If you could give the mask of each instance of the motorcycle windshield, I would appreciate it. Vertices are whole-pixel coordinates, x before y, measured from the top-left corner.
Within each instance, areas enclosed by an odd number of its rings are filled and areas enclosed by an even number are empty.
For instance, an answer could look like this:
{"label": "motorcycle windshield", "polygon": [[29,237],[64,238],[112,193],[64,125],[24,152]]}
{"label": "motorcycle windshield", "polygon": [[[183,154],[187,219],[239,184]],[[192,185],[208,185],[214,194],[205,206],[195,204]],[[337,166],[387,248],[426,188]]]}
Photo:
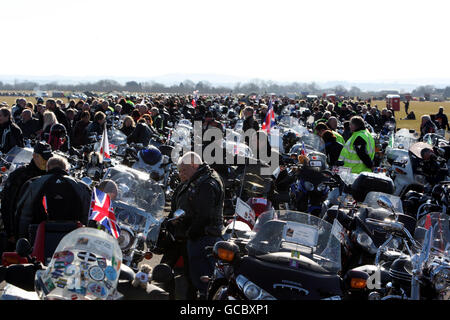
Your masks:
{"label": "motorcycle windshield", "polygon": [[382,196],[387,197],[391,202],[392,203],[396,213],[402,213],[403,215],[403,210],[401,198],[397,196],[380,192],[373,192],[374,191],[367,193],[367,194],[363,203],[372,208],[379,208],[380,206],[377,202],[381,195]]}
{"label": "motorcycle windshield", "polygon": [[228,154],[237,155],[241,157],[252,158],[253,158],[253,153],[251,149],[245,144],[244,143],[236,142],[228,140],[224,140],[223,143],[223,147],[226,151]]}
{"label": "motorcycle windshield", "polygon": [[15,145],[4,157],[7,163],[10,163],[10,168],[9,166],[8,172],[12,172],[13,171],[19,167],[27,164],[31,161],[34,150],[31,148],[23,148],[16,146]]}
{"label": "motorcycle windshield", "polygon": [[296,118],[289,116],[284,116],[278,121],[279,126],[290,128],[296,127],[300,127],[301,126],[297,118]]}
{"label": "motorcycle windshield", "polygon": [[108,132],[108,139],[110,144],[117,146],[128,143],[127,142],[127,137],[122,131],[118,130],[113,130]]}
{"label": "motorcycle windshield", "polygon": [[38,270],[35,277],[35,287],[40,299],[53,300],[99,300],[116,299],[121,296],[117,291],[117,285],[119,277],[122,260],[122,253],[117,241],[111,236],[105,232],[94,228],[83,227],[75,230],[66,235],[60,242],[53,255],[48,267],[44,270]]}
{"label": "motorcycle windshield", "polygon": [[442,256],[450,258],[450,216],[444,213],[438,212],[434,212],[428,214],[424,216],[418,221],[417,226],[424,229],[428,229],[432,226],[433,227],[432,242],[432,249],[431,254]]}
{"label": "motorcycle windshield", "polygon": [[281,253],[286,252],[291,253],[292,260],[302,255],[312,260],[329,272],[338,272],[341,268],[341,246],[339,240],[335,237],[336,232],[332,232],[332,225],[321,219],[308,214],[295,211],[276,211],[274,216],[277,218],[268,221],[261,225],[257,233],[246,246],[250,256],[257,256],[274,253]]}
{"label": "motorcycle windshield", "polygon": [[393,142],[391,147],[394,148],[399,149],[403,149],[407,150],[415,143],[419,140],[419,135],[416,133],[410,133],[408,129],[404,128],[396,132],[394,136]]}
{"label": "motorcycle windshield", "polygon": [[135,223],[133,225],[140,228],[145,228],[148,219],[152,217],[158,219],[162,217],[165,201],[165,197],[163,189],[154,181],[150,179],[149,174],[122,165],[118,165],[108,169],[103,179],[109,179],[115,182],[118,187],[118,193],[114,203],[115,206],[120,206],[121,203],[134,208],[138,209],[140,217],[129,218]]}
{"label": "motorcycle windshield", "polygon": [[310,135],[300,137],[300,143],[295,144],[288,153],[293,153],[299,155],[300,155],[303,147],[302,141],[304,143],[305,149],[307,154],[311,152],[317,151],[323,153],[324,153],[325,149],[325,145],[322,139],[318,136],[313,134],[308,134]]}

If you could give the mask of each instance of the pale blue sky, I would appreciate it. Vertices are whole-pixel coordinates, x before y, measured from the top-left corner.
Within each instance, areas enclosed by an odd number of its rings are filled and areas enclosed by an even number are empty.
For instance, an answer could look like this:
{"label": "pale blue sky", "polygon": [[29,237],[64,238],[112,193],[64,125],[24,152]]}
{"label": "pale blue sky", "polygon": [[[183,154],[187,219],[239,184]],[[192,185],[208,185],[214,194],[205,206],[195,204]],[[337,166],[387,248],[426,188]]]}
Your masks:
{"label": "pale blue sky", "polygon": [[322,81],[331,80],[364,81],[450,78],[448,22],[449,1],[419,1],[383,0],[375,1],[339,0],[290,1],[284,0],[259,1],[243,0],[183,0],[145,1],[81,0],[75,1],[55,0],[1,1],[0,10],[1,48],[0,53],[0,75],[129,76],[150,77],[174,73],[209,73],[285,81]]}

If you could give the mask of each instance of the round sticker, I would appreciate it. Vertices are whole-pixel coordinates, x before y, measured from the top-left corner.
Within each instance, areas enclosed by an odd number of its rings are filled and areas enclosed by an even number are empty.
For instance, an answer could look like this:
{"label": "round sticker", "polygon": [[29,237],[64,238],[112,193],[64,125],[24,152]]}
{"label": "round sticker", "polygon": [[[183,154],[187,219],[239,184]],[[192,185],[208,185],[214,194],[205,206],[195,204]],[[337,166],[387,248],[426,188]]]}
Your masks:
{"label": "round sticker", "polygon": [[102,298],[106,297],[107,291],[104,286],[101,285],[97,283],[89,283],[87,289],[88,293],[89,293],[97,297]]}
{"label": "round sticker", "polygon": [[117,273],[115,269],[113,267],[109,266],[104,270],[104,271],[106,275],[107,279],[112,281],[116,279],[117,275]]}
{"label": "round sticker", "polygon": [[104,271],[99,267],[97,266],[92,266],[89,270],[89,274],[90,278],[96,281],[101,281],[104,279],[105,275]]}
{"label": "round sticker", "polygon": [[65,269],[65,275],[70,276],[74,275],[77,271],[77,267],[74,265],[68,265]]}
{"label": "round sticker", "polygon": [[74,255],[72,252],[68,251],[61,251],[63,252],[58,252],[54,254],[54,257],[56,261],[63,262],[67,265],[72,263],[74,259]]}

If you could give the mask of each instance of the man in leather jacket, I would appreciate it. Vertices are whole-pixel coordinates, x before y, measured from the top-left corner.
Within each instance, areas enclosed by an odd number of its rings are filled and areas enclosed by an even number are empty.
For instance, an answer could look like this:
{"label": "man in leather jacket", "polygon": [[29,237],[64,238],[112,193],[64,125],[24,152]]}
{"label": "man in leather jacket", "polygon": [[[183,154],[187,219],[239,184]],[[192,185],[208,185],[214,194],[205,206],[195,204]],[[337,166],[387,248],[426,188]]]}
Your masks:
{"label": "man in leather jacket", "polygon": [[223,224],[224,188],[223,183],[218,173],[211,169],[208,165],[203,163],[199,155],[193,152],[187,152],[178,162],[179,173],[182,184],[176,191],[173,197],[173,210],[180,209],[184,210],[186,214],[180,222],[178,228],[184,231],[187,241],[187,251],[189,266],[190,279],[202,296],[206,295],[207,284],[199,280],[201,276],[211,276],[214,270],[214,258],[208,257],[208,253],[205,249],[206,246],[213,246],[220,238],[222,234]]}
{"label": "man in leather jacket", "polygon": [[8,178],[1,193],[1,214],[5,229],[6,234],[9,241],[8,244],[12,247],[10,249],[14,250],[15,246],[14,229],[14,216],[17,203],[20,198],[21,192],[20,193],[22,187],[29,179],[46,174],[46,165],[49,158],[52,157],[52,151],[49,144],[42,142],[38,142],[34,148],[33,157],[29,164],[18,168],[9,174]]}
{"label": "man in leather jacket", "polygon": [[83,182],[70,176],[67,171],[69,167],[67,160],[59,156],[54,156],[47,161],[47,174],[43,176],[34,178],[28,181],[24,186],[22,190],[23,194],[17,204],[16,217],[16,237],[28,237],[28,228],[30,224],[38,224],[43,221],[47,220],[60,221],[79,221],[85,225],[87,224],[89,211],[91,200],[91,191],[87,185]]}

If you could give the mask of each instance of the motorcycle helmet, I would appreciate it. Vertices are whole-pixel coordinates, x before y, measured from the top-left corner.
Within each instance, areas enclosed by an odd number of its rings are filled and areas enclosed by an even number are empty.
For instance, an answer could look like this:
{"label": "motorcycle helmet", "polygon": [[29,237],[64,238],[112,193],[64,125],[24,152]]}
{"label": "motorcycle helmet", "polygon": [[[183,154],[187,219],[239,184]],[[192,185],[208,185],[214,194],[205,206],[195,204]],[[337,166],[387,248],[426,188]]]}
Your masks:
{"label": "motorcycle helmet", "polygon": [[289,151],[292,147],[292,146],[296,144],[296,142],[300,140],[300,139],[295,133],[291,131],[288,131],[284,133],[282,137],[283,149],[284,147],[285,152]]}
{"label": "motorcycle helmet", "polygon": [[76,229],[65,236],[58,245],[46,270],[37,270],[35,277],[35,289],[40,299],[47,300],[96,300],[119,299],[122,295],[117,291],[117,287],[122,261],[122,252],[116,239],[105,232],[94,228],[85,227]]}
{"label": "motorcycle helmet", "polygon": [[50,136],[58,138],[64,138],[66,135],[67,134],[65,126],[61,124],[57,123],[53,125],[52,126],[50,130]]}
{"label": "motorcycle helmet", "polygon": [[52,151],[58,150],[62,147],[65,142],[67,136],[67,132],[65,127],[61,124],[58,123],[53,125],[52,126],[50,130],[48,141],[47,141],[50,145],[52,149]]}
{"label": "motorcycle helmet", "polygon": [[157,148],[153,146],[150,146],[149,148],[143,149],[138,152],[138,156],[147,164],[152,166],[156,164],[161,161],[162,157],[162,155],[161,151]]}

